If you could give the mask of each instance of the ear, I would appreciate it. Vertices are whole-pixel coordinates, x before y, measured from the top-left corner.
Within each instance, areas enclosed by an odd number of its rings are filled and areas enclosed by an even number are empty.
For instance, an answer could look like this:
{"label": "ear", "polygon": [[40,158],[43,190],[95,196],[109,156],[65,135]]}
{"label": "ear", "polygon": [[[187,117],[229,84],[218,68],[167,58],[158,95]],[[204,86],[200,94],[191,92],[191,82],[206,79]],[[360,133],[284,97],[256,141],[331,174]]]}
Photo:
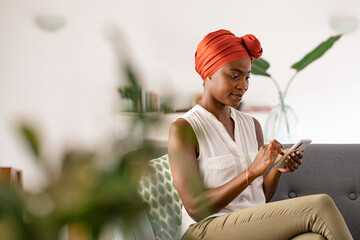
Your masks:
{"label": "ear", "polygon": [[206,84],[207,84],[209,83],[206,83],[210,81],[211,83],[211,78],[209,77],[204,81],[203,82],[203,83],[204,88]]}

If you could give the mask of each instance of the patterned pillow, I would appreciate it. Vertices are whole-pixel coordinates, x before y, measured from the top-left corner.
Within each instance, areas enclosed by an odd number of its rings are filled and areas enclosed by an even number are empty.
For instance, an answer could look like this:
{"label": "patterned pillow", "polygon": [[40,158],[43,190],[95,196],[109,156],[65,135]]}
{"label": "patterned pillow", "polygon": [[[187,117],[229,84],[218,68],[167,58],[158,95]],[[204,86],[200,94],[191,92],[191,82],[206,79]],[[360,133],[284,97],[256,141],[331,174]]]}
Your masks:
{"label": "patterned pillow", "polygon": [[167,154],[159,158],[150,160],[149,162],[150,168],[150,172],[148,176],[143,176],[140,181],[138,190],[143,199],[149,206],[148,212],[149,218],[157,240],[165,240],[174,239],[179,226],[181,225],[181,212],[182,204],[173,183]]}

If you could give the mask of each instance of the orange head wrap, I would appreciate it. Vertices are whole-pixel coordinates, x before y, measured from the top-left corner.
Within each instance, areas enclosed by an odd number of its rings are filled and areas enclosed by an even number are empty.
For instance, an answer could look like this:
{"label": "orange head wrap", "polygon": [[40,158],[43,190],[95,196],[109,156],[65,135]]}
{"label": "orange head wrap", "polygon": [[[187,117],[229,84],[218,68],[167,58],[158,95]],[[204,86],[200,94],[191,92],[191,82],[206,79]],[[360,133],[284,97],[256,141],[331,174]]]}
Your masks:
{"label": "orange head wrap", "polygon": [[241,37],[236,36],[228,30],[217,30],[219,31],[212,32],[205,36],[202,41],[198,44],[197,49],[195,53],[195,69],[200,75],[204,81],[220,68],[224,65],[228,63],[239,59],[246,58],[251,60],[251,63],[254,58],[259,58],[262,54],[263,50],[259,41],[254,35],[248,34]]}

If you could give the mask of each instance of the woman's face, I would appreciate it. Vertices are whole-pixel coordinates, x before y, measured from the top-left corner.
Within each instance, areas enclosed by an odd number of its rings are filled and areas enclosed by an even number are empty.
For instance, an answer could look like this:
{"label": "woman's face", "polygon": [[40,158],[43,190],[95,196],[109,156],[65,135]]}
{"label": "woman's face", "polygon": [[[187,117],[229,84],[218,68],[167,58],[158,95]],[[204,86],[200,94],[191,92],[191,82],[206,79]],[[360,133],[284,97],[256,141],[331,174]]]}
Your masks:
{"label": "woman's face", "polygon": [[242,99],[243,95],[244,95],[248,88],[250,75],[251,71],[251,61],[248,59],[239,59],[225,65],[216,71],[207,81],[210,82],[205,82],[212,96],[219,102],[225,105],[233,107],[237,107]]}

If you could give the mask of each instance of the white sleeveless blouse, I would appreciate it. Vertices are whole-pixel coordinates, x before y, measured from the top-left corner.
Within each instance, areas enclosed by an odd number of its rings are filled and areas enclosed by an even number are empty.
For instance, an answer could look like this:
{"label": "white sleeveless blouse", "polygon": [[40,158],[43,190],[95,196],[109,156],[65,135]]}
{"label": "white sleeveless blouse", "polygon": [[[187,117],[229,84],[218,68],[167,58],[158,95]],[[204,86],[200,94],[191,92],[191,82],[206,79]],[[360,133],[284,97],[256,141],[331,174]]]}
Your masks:
{"label": "white sleeveless blouse", "polygon": [[[223,124],[211,113],[198,104],[181,117],[190,123],[196,135],[199,146],[199,156],[197,160],[202,178],[207,188],[214,188],[224,184],[249,167],[254,159],[258,151],[258,146],[253,118],[249,115],[241,112],[231,107],[231,117],[234,122],[234,141],[228,133]],[[218,212],[208,217],[218,216],[255,205],[264,204],[266,200],[263,190],[263,176],[258,178],[229,204]],[[184,207],[182,209],[182,224],[179,230],[180,237],[184,234],[188,227],[195,222],[187,213]]]}

